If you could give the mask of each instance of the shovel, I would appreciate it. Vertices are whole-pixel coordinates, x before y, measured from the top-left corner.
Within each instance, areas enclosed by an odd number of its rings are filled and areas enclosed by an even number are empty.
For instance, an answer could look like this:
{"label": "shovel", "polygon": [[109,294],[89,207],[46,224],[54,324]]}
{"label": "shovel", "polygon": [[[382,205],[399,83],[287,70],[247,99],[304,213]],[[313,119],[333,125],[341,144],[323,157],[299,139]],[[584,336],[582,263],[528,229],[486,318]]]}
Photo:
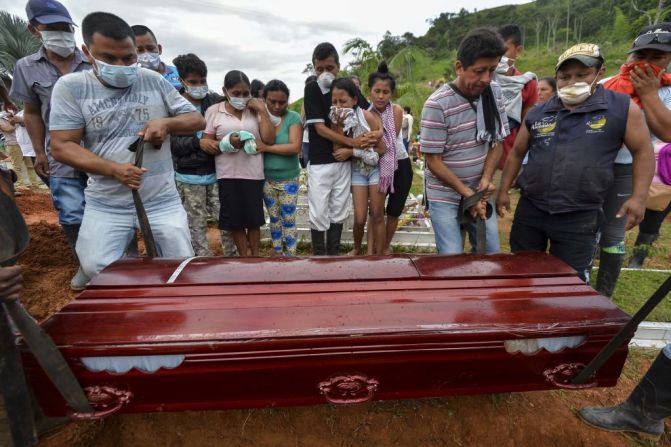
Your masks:
{"label": "shovel", "polygon": [[[19,302],[0,296],[0,389],[5,398],[7,413],[15,445],[19,447],[35,445],[36,439],[32,408],[18,350],[10,326],[9,317],[13,320],[27,345],[48,376],[70,407],[78,412],[92,413],[93,409],[67,363],[54,343]],[[3,210],[0,222],[0,266],[13,265],[20,254],[27,248],[29,240],[28,230],[24,221],[12,198],[12,192],[4,176],[0,176],[0,210]]]}
{"label": "shovel", "polygon": [[[144,238],[147,255],[151,258],[158,257],[158,252],[149,221],[138,190],[133,188],[132,195],[141,231]],[[136,141],[129,146],[128,150],[135,153],[135,166],[141,168],[143,163],[144,141],[142,137],[139,137]]]}
{"label": "shovel", "polygon": [[576,385],[584,384],[588,380],[597,372],[599,368],[603,365],[631,334],[635,332],[638,326],[671,291],[671,275],[653,294],[633,316],[630,320],[579,374],[573,379],[572,383]]}

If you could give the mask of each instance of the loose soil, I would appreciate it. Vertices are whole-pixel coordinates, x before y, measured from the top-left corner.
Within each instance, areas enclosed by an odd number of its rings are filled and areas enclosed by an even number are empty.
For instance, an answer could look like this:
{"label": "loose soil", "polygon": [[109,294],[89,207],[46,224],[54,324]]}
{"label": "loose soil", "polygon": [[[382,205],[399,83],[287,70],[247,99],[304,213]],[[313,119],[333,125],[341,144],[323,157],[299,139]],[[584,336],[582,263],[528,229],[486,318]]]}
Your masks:
{"label": "loose soil", "polygon": [[[657,443],[642,440],[636,437],[596,430],[585,425],[574,415],[577,409],[590,405],[610,405],[624,400],[646,370],[657,353],[653,351],[633,351],[628,360],[618,386],[614,388],[580,391],[558,391],[451,397],[451,398],[380,402],[351,407],[322,406],[221,411],[124,415],[113,416],[102,421],[72,423],[43,438],[39,445],[45,447],[191,446],[314,446],[355,446],[388,445],[411,446],[588,446],[592,447],[647,446],[671,446],[670,426],[667,422],[667,434]],[[58,225],[47,194],[26,194],[18,199],[19,206],[26,215],[31,235],[30,247],[20,259],[25,279],[23,302],[36,319],[41,320],[57,311],[75,297],[68,289],[69,280],[76,271],[76,264]],[[218,251],[218,232],[210,229],[212,250]]]}

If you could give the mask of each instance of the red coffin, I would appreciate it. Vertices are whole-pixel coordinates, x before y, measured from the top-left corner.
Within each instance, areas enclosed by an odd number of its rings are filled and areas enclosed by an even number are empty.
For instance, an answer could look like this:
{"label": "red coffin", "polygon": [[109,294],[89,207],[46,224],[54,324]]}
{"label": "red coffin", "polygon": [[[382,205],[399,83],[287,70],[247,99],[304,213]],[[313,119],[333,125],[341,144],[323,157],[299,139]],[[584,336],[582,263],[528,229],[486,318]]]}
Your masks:
{"label": "red coffin", "polygon": [[[580,280],[572,269],[557,259],[539,252],[513,255],[401,256],[374,258],[243,258],[137,259],[115,262],[94,279],[88,289],[42,325],[56,342],[100,413],[170,411],[359,402],[463,394],[540,390],[566,387],[578,369],[587,364],[627,321],[628,316]],[[26,370],[42,407],[50,415],[65,415],[67,407],[29,353],[25,354]],[[628,353],[625,343],[596,374],[591,386],[615,386]],[[130,370],[113,372],[117,361]]]}

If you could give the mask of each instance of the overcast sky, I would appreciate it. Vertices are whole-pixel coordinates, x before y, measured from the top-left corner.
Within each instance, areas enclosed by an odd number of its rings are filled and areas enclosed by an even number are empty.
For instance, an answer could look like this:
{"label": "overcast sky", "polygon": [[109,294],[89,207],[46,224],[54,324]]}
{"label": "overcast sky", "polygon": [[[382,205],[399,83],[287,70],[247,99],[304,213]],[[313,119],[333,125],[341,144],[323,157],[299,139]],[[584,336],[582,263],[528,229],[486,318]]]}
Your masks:
{"label": "overcast sky", "polygon": [[[162,60],[170,65],[175,56],[189,52],[197,54],[209,66],[208,82],[212,90],[220,91],[225,73],[233,68],[244,71],[250,79],[257,78],[265,82],[274,78],[283,80],[290,87],[292,101],[302,96],[303,82],[306,76],[302,71],[310,60],[314,45],[328,40],[340,51],[347,40],[359,36],[375,46],[387,30],[396,36],[410,31],[417,36],[423,35],[429,27],[428,19],[435,18],[442,12],[458,12],[462,7],[483,9],[506,4],[525,3],[529,0],[481,0],[477,2],[465,0],[419,0],[412,2],[397,2],[404,7],[389,8],[390,2],[363,0],[317,1],[307,0],[258,0],[251,2],[224,0],[116,0],[108,2],[94,2],[101,6],[91,7],[92,2],[77,0],[64,0],[64,4],[78,25],[88,13],[101,9],[119,15],[131,25],[143,24],[152,29],[163,48]],[[0,0],[0,8],[25,18],[25,0]],[[345,66],[350,58],[341,54],[341,66]],[[81,44],[81,33],[77,30],[77,40]]]}

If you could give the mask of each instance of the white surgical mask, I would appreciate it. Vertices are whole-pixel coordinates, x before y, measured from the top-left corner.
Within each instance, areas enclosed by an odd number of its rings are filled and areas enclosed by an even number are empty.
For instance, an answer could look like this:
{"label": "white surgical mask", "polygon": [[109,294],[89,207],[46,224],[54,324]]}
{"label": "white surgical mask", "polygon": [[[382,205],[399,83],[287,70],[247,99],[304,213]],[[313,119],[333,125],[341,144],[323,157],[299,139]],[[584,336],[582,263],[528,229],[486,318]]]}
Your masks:
{"label": "white surgical mask", "polygon": [[583,82],[578,82],[572,85],[561,88],[557,92],[558,96],[564,104],[571,105],[576,105],[584,102],[592,95],[592,88],[598,77],[590,84]]}
{"label": "white surgical mask", "polygon": [[332,73],[327,71],[319,75],[317,81],[320,86],[324,89],[326,90],[330,89],[330,88],[332,84],[335,79],[335,75]]}
{"label": "white surgical mask", "polygon": [[233,107],[238,110],[243,110],[246,108],[247,104],[251,98],[252,97],[248,96],[246,97],[229,97],[228,100],[232,107]]}
{"label": "white surgical mask", "polygon": [[208,92],[208,88],[207,84],[202,86],[185,86],[185,89],[188,95],[192,98],[198,100],[204,99]]}
{"label": "white surgical mask", "polygon": [[508,71],[515,64],[511,65],[510,62],[509,64],[510,60],[507,56],[503,55],[496,69],[496,73],[505,75]]}
{"label": "white surgical mask", "polygon": [[156,71],[159,69],[160,63],[160,54],[150,52],[146,52],[138,55],[138,62],[141,67]]}
{"label": "white surgical mask", "polygon": [[66,31],[39,31],[42,38],[42,42],[45,48],[60,56],[65,58],[73,54],[76,47],[76,43],[74,33]]}
{"label": "white surgical mask", "polygon": [[95,71],[99,78],[110,86],[117,88],[125,88],[129,87],[135,83],[138,77],[138,65],[134,64],[129,66],[121,65],[112,65],[95,59]]}
{"label": "white surgical mask", "polygon": [[276,127],[280,125],[282,120],[282,118],[281,116],[277,116],[271,113],[269,109],[268,111],[269,117],[272,124]]}

